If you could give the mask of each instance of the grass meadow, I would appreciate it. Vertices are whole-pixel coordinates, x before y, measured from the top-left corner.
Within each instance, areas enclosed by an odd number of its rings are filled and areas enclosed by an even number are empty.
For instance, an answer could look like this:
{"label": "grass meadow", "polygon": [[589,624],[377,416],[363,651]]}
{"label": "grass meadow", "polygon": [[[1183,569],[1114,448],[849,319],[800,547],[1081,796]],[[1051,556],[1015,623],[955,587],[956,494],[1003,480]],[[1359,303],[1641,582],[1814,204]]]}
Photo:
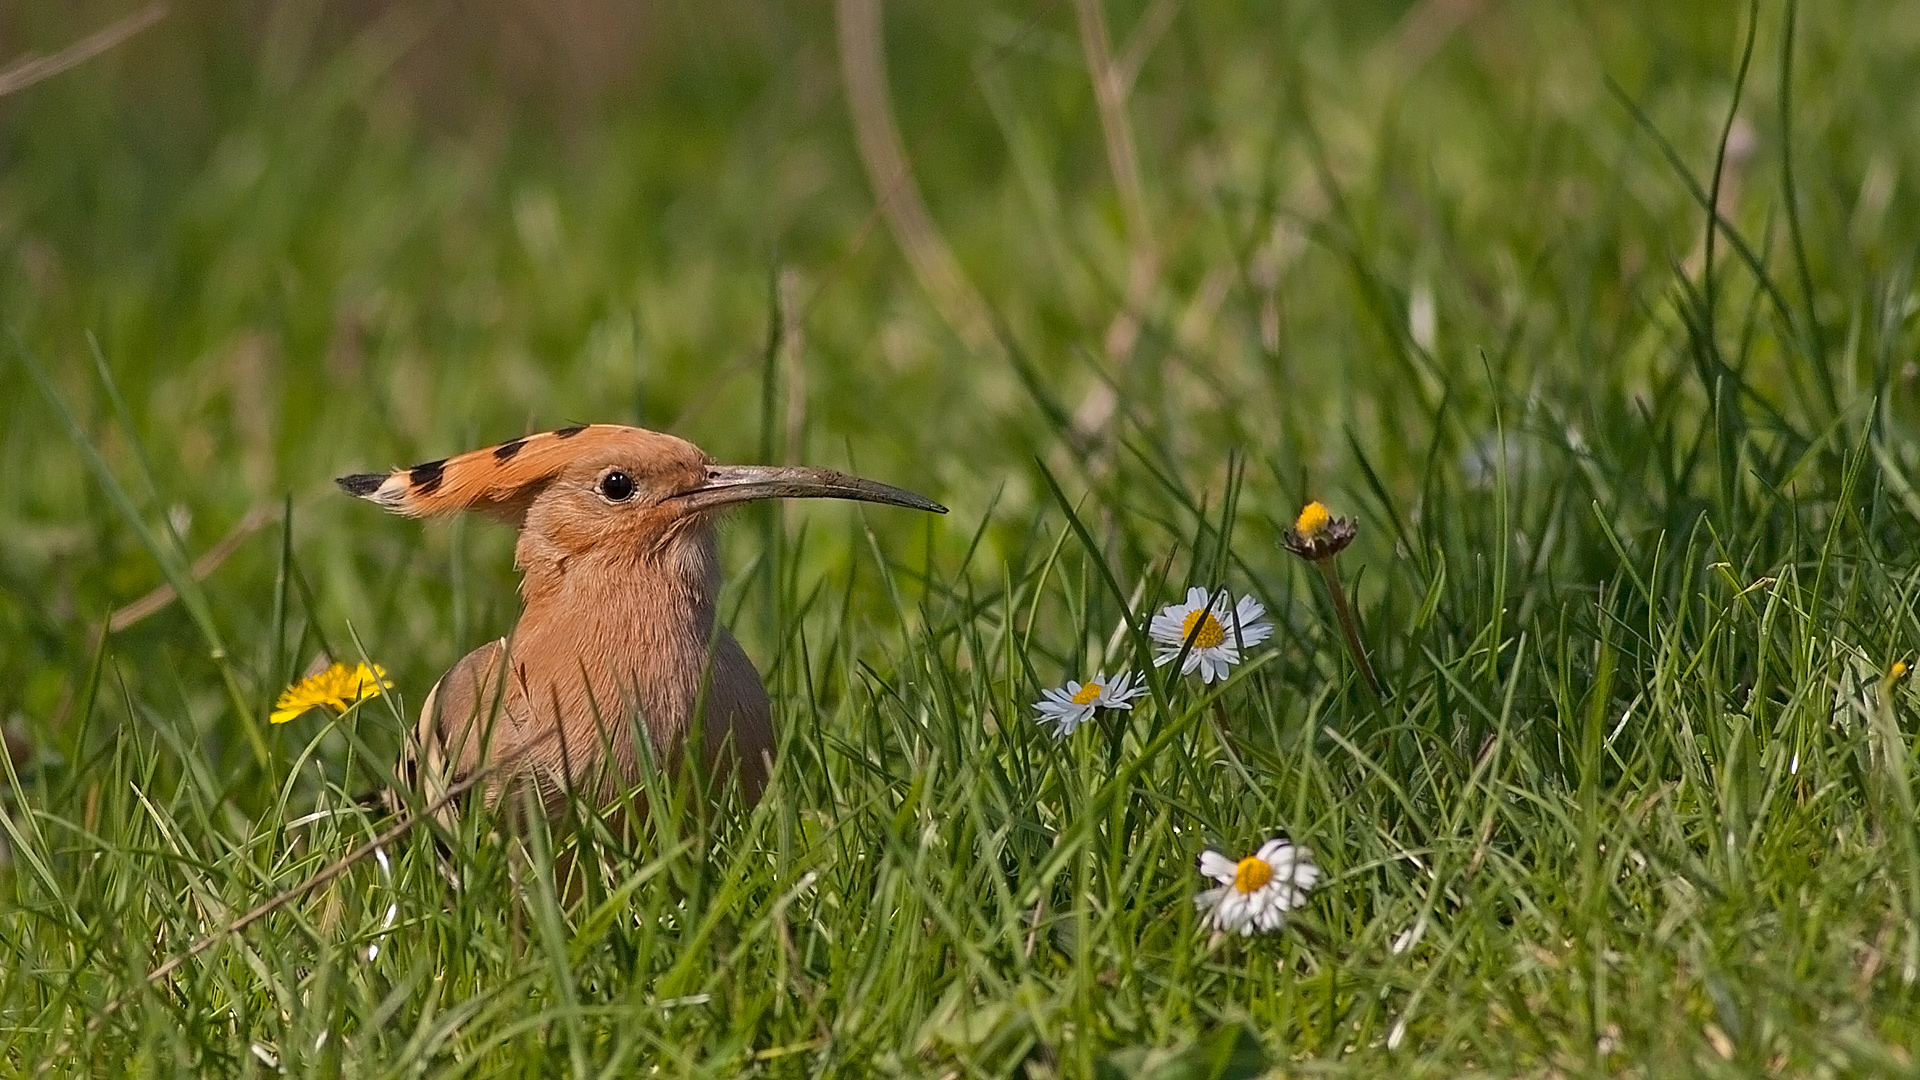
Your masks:
{"label": "grass meadow", "polygon": [[[1919,6],[1909,0],[1830,4],[1368,2],[1217,5],[1163,0],[497,5],[197,1],[90,59],[0,99],[0,715],[20,755],[0,779],[0,1070],[14,1075],[1228,1077],[1894,1077],[1920,1073],[1920,828],[1916,819],[1920,582]],[[828,501],[747,509],[723,529],[723,615],[767,678],[781,735],[777,774],[756,808],[656,775],[643,836],[576,824],[508,836],[477,812],[448,832],[417,829],[235,934],[222,926],[357,849],[392,821],[365,807],[433,680],[516,618],[511,532],[483,521],[410,523],[345,497],[330,482],[587,420],[669,429],[724,460],[843,467],[941,500],[945,518]],[[1325,877],[1279,933],[1215,936],[1194,906],[1203,849],[1239,856],[1282,832],[1312,852]],[[1277,632],[1218,683],[1152,667],[1147,620],[1195,584],[1259,598]],[[1387,693],[1375,703],[1344,646],[1322,578],[1280,541],[1310,498],[1359,523],[1336,565]],[[275,697],[321,655],[383,664],[395,688],[347,713],[268,724]],[[0,13],[0,60],[55,53],[135,9],[29,2]],[[1043,690],[1105,670],[1149,672],[1151,694],[1058,740],[1033,710]],[[567,847],[594,873],[570,888],[551,869]],[[215,943],[155,981],[147,975],[210,934]]]}

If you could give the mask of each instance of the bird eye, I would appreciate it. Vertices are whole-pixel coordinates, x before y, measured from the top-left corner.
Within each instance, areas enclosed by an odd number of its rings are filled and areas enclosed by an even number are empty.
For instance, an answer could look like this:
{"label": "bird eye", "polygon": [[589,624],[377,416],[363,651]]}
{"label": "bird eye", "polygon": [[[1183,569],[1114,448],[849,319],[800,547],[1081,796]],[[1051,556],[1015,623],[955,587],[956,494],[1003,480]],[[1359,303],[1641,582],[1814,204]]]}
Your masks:
{"label": "bird eye", "polygon": [[599,481],[599,493],[611,502],[624,502],[631,498],[635,491],[635,484],[631,476],[624,471],[616,469],[605,474]]}

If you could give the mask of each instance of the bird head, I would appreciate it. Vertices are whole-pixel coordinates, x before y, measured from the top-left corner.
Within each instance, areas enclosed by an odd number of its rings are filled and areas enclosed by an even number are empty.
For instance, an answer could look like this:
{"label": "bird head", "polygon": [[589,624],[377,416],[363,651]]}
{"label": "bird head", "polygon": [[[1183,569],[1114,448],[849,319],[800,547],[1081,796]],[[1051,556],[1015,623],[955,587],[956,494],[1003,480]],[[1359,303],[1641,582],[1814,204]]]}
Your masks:
{"label": "bird head", "polygon": [[800,466],[721,465],[687,441],[662,433],[626,426],[597,424],[565,428],[386,473],[345,476],[336,481],[349,493],[407,516],[421,517],[473,510],[507,521],[556,558],[573,558],[594,552],[655,554],[679,537],[707,525],[718,511],[737,503],[768,498],[834,498],[874,502],[944,514],[946,508],[911,492],[837,471]]}

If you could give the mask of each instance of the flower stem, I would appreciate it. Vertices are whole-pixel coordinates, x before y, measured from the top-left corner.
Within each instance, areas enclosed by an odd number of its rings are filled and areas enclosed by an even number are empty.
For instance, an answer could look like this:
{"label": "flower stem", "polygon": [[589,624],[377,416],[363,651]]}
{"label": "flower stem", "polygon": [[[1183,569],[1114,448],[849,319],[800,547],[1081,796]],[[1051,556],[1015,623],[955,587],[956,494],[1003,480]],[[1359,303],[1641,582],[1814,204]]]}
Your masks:
{"label": "flower stem", "polygon": [[1118,717],[1118,710],[1106,709],[1096,711],[1097,720],[1107,738],[1108,746],[1108,774],[1111,775],[1117,771],[1125,732],[1125,727]]}
{"label": "flower stem", "polygon": [[1244,760],[1245,755],[1241,751],[1237,738],[1231,728],[1223,700],[1217,697],[1212,703],[1212,709],[1221,738],[1226,742],[1229,749],[1232,753]]}
{"label": "flower stem", "polygon": [[1358,633],[1357,626],[1345,596],[1344,589],[1334,566],[1334,560],[1330,558],[1315,562],[1325,582],[1348,649],[1376,706],[1381,704],[1385,696],[1385,692],[1372,666]]}

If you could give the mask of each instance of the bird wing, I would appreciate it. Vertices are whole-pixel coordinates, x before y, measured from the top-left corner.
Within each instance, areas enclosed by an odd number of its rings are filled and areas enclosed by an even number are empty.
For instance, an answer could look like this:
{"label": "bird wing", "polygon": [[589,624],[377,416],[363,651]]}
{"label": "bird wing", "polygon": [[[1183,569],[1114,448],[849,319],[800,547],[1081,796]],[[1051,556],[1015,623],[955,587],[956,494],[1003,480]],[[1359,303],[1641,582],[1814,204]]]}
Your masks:
{"label": "bird wing", "polygon": [[[508,676],[506,640],[500,639],[483,645],[460,660],[437,682],[424,701],[416,730],[403,748],[396,775],[414,784],[424,803],[433,804],[488,760],[510,765],[516,755],[527,727],[523,694]],[[484,787],[490,792],[498,789],[504,777],[486,780]]]}
{"label": "bird wing", "polygon": [[[719,768],[738,767],[741,785],[750,806],[758,798],[765,784],[776,742],[771,720],[769,698],[757,670],[730,632],[723,627],[717,629],[712,661],[713,667],[706,709],[705,743],[711,764]],[[715,757],[724,751],[730,756],[723,758]]]}

